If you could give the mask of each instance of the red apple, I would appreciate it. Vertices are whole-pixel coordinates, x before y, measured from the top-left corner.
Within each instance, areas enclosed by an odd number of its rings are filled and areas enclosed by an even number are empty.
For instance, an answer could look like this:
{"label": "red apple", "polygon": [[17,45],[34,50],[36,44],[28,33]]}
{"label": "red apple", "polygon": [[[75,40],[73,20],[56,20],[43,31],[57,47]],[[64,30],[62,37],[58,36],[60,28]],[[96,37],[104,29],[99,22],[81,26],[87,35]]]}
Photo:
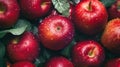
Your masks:
{"label": "red apple", "polygon": [[48,61],[45,65],[45,67],[74,67],[71,61],[70,62],[67,58],[63,57],[54,57],[49,60]]}
{"label": "red apple", "polygon": [[14,63],[11,67],[36,67],[33,63],[26,61],[21,61],[23,62],[18,62]]}
{"label": "red apple", "polygon": [[109,60],[106,65],[105,67],[120,67],[120,58],[116,58]]}
{"label": "red apple", "polygon": [[7,49],[8,55],[11,61],[15,62],[22,61],[31,61],[32,62],[33,61],[38,57],[40,49],[39,46],[38,42],[35,37],[31,32],[25,32],[24,34],[19,37],[20,36],[18,36],[12,40],[10,42],[7,46]]}
{"label": "red apple", "polygon": [[85,41],[79,42],[75,45],[73,46],[72,53],[72,59],[76,67],[99,67],[104,60],[105,59],[104,50],[101,46],[100,44],[95,41],[91,40],[87,40]]}
{"label": "red apple", "polygon": [[19,10],[19,4],[18,6],[17,0],[0,0],[0,28],[7,28],[13,26],[16,22],[19,16],[19,12],[20,8]]}
{"label": "red apple", "polygon": [[41,41],[44,46],[45,47],[52,50],[58,50],[62,49],[71,43],[72,40],[74,35],[74,28],[70,20],[67,18],[60,15],[52,15],[54,16],[50,16],[46,18],[40,23],[38,28],[40,41]]}
{"label": "red apple", "polygon": [[101,41],[104,47],[105,47],[112,52],[118,54],[120,54],[119,50],[120,52],[120,19],[118,18],[116,19],[110,20],[106,26],[106,27],[101,37]]}
{"label": "red apple", "polygon": [[116,0],[116,1],[108,10],[109,18],[112,19],[116,18],[120,18],[120,0]]}
{"label": "red apple", "polygon": [[29,19],[31,20],[36,19],[40,17],[44,16],[48,13],[51,8],[52,4],[51,0],[20,0],[20,2],[21,10],[24,15],[25,16]]}
{"label": "red apple", "polygon": [[102,31],[104,28],[107,22],[108,16],[105,6],[99,1],[97,0],[88,0],[80,2],[75,6],[74,12],[73,10],[72,18],[75,25],[78,30],[83,33],[88,35],[92,35],[97,34],[97,33]]}

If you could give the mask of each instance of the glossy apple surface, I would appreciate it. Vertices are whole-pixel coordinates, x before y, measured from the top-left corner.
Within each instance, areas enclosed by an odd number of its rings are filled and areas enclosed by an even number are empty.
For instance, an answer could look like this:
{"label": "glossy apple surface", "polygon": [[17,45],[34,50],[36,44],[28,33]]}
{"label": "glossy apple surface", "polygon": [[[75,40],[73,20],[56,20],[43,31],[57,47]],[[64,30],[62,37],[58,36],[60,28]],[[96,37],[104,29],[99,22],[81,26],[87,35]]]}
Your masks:
{"label": "glossy apple surface", "polygon": [[18,4],[16,0],[0,0],[0,28],[7,28],[13,26],[16,22],[18,20],[19,14],[20,9]]}
{"label": "glossy apple surface", "polygon": [[41,41],[44,46],[45,47],[52,50],[58,50],[62,49],[71,43],[72,40],[74,35],[74,28],[71,22],[68,18],[58,15],[53,15],[51,16],[50,16],[46,18],[40,23],[38,28],[40,41]]}
{"label": "glossy apple surface", "polygon": [[107,22],[108,16],[105,6],[99,1],[97,0],[85,0],[87,1],[82,1],[80,2],[76,5],[72,15],[72,19],[75,26],[79,31],[85,34],[90,35],[94,35],[102,31],[104,28]]}
{"label": "glossy apple surface", "polygon": [[7,46],[7,51],[8,55],[11,60],[11,61],[15,62],[22,61],[28,61],[32,62],[33,61],[38,57],[40,49],[39,44],[34,35],[30,32],[25,32],[24,34],[19,37],[19,36],[12,40],[10,42]]}
{"label": "glossy apple surface", "polygon": [[91,40],[89,40],[85,41],[79,42],[73,46],[72,53],[72,59],[76,67],[97,67],[101,65],[105,58],[104,50],[100,45],[100,44],[95,41]]}

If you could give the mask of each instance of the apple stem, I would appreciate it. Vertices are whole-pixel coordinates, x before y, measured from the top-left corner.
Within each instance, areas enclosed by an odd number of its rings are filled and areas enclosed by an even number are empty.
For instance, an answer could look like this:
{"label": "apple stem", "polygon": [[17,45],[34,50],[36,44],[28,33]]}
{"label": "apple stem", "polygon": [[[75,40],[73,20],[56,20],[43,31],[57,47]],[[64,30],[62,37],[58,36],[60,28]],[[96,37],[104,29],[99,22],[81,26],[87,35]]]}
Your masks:
{"label": "apple stem", "polygon": [[91,4],[91,0],[90,1],[88,7],[88,8],[91,12],[92,9]]}
{"label": "apple stem", "polygon": [[93,55],[93,54],[95,47],[94,47],[89,51],[88,55],[92,57]]}

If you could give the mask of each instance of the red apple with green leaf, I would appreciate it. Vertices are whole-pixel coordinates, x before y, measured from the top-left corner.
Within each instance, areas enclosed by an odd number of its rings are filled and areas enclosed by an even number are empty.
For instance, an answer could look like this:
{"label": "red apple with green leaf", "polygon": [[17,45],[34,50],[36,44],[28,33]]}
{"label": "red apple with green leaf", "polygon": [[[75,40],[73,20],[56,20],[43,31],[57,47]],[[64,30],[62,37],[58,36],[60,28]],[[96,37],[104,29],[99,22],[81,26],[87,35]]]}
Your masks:
{"label": "red apple with green leaf", "polygon": [[74,66],[71,61],[66,58],[61,56],[62,57],[54,57],[48,60],[46,64],[45,63],[45,67],[74,67]]}
{"label": "red apple with green leaf", "polygon": [[40,49],[39,44],[35,37],[32,33],[33,32],[27,32],[23,33],[21,36],[17,36],[11,40],[7,46],[7,52],[9,57],[12,62],[27,61],[33,62],[31,61],[33,61],[38,57]]}
{"label": "red apple with green leaf", "polygon": [[29,20],[37,19],[44,16],[48,13],[51,8],[52,4],[51,0],[20,0],[20,4],[21,10],[23,14],[26,18],[31,19]]}
{"label": "red apple with green leaf", "polygon": [[0,0],[0,28],[6,28],[10,27],[14,25],[18,19],[19,15],[19,10],[20,10],[19,6],[17,2],[17,0]]}
{"label": "red apple with green leaf", "polygon": [[20,61],[22,62],[17,62],[12,65],[11,67],[36,67],[33,63],[26,61]]}
{"label": "red apple with green leaf", "polygon": [[60,15],[52,15],[50,16],[49,16],[46,18],[41,22],[40,23],[38,29],[39,32],[38,32],[40,40],[44,46],[45,47],[52,50],[60,50],[64,48],[70,44],[73,38],[74,34],[74,28],[72,22],[67,18]]}
{"label": "red apple with green leaf", "polygon": [[97,0],[84,0],[86,1],[82,1],[80,2],[76,5],[72,15],[72,19],[75,26],[79,31],[85,34],[90,35],[94,35],[102,31],[104,28],[107,22],[108,16],[105,6],[99,1]]}
{"label": "red apple with green leaf", "polygon": [[98,66],[102,65],[103,60],[104,62],[105,56],[104,49],[102,47],[98,42],[91,40],[87,40],[85,41],[79,42],[74,45],[72,51],[72,57],[73,63],[74,63],[76,67],[100,67]]}

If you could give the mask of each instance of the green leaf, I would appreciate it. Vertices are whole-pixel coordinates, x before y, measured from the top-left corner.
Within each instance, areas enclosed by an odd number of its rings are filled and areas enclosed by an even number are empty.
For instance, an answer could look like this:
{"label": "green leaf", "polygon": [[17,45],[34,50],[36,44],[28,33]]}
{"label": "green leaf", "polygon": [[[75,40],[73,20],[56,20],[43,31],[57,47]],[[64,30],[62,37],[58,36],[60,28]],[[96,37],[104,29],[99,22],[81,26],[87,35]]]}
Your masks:
{"label": "green leaf", "polygon": [[100,0],[106,7],[110,7],[116,0]]}
{"label": "green leaf", "polygon": [[4,46],[1,42],[0,45],[0,58],[3,58],[5,54],[5,44]]}
{"label": "green leaf", "polygon": [[29,22],[25,20],[20,20],[22,19],[18,20],[18,21],[13,28],[0,31],[0,38],[4,37],[4,35],[7,35],[5,34],[10,33],[14,35],[21,35],[24,31],[29,30],[31,29],[31,25],[30,22]]}
{"label": "green leaf", "polygon": [[6,61],[3,57],[1,60],[0,58],[0,67],[6,67]]}
{"label": "green leaf", "polygon": [[19,20],[18,21],[14,27],[14,28],[23,27],[21,26],[26,26],[27,25],[26,31],[27,30],[31,30],[31,26],[32,26],[29,21],[21,19]]}
{"label": "green leaf", "polygon": [[63,15],[68,17],[69,15],[69,11],[70,5],[68,1],[69,0],[52,0],[53,6],[54,4],[55,9]]}
{"label": "green leaf", "polygon": [[69,44],[71,45],[69,45],[64,49],[61,51],[61,54],[66,57],[69,58],[71,57],[70,54],[71,56],[71,52],[73,45],[76,43],[74,38],[73,41]]}

